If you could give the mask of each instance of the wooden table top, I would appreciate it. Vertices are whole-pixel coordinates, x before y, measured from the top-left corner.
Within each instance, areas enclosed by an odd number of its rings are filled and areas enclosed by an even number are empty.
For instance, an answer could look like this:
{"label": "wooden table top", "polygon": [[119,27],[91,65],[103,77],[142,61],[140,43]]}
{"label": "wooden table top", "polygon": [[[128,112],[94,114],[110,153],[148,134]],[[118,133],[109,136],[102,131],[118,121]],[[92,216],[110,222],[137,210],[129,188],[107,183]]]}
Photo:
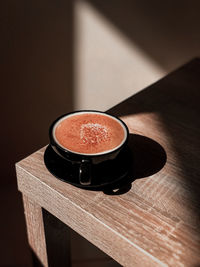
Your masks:
{"label": "wooden table top", "polygon": [[18,176],[18,187],[20,191],[53,214],[106,253],[125,266],[200,266],[200,149],[200,59],[195,59],[159,81],[114,107],[109,112],[122,118],[128,126],[131,134],[129,144],[134,157],[133,180],[131,187],[127,188],[127,192],[121,192],[111,195],[98,191],[88,191],[74,187],[57,179],[49,173],[44,164],[43,159],[44,148],[38,151],[16,164]]}

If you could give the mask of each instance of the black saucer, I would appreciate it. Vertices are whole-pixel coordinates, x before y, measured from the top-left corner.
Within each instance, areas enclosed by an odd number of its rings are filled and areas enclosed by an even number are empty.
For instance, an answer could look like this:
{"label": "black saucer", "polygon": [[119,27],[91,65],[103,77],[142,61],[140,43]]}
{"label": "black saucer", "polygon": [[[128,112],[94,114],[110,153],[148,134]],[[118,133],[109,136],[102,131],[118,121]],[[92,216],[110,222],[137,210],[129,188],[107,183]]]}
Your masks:
{"label": "black saucer", "polygon": [[112,187],[116,184],[116,185],[123,180],[128,180],[128,176],[132,160],[132,156],[129,148],[125,149],[119,154],[115,160],[109,161],[96,165],[92,165],[92,183],[89,185],[83,185],[79,183],[79,170],[78,165],[73,165],[66,160],[57,155],[51,147],[50,144],[46,149],[44,155],[44,161],[46,166],[50,173],[54,175],[56,178],[80,188],[91,190],[103,190],[107,188]]}

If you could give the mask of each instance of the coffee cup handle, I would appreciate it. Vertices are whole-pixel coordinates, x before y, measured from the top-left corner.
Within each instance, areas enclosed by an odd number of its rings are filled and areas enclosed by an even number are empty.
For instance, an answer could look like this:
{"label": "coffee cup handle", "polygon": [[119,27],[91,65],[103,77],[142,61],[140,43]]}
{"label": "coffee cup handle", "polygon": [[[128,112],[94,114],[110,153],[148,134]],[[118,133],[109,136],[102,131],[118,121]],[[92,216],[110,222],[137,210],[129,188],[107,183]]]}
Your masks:
{"label": "coffee cup handle", "polygon": [[82,159],[79,169],[79,181],[81,185],[90,185],[91,183],[91,164],[90,160],[86,159]]}

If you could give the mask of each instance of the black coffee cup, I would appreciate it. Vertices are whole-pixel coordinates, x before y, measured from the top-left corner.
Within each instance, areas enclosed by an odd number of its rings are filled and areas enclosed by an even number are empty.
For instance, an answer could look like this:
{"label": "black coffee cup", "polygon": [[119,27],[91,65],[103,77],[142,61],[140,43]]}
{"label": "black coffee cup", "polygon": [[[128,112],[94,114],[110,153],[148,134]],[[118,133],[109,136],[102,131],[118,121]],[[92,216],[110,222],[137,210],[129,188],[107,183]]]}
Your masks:
{"label": "black coffee cup", "polygon": [[[124,122],[120,119],[114,116],[104,112],[92,110],[85,110],[83,111],[77,111],[65,114],[57,118],[51,125],[49,131],[50,144],[53,149],[60,157],[64,159],[74,167],[78,168],[79,177],[79,181],[81,185],[90,185],[92,181],[92,170],[97,164],[101,164],[103,167],[103,163],[115,160],[119,153],[126,148],[128,140],[129,132],[128,128]],[[122,140],[117,146],[110,149],[106,149],[102,151],[95,153],[93,152],[77,151],[70,146],[70,148],[62,144],[58,139],[56,135],[57,130],[63,122],[68,120],[69,126],[65,130],[67,131],[73,129],[74,125],[73,119],[77,119],[81,118],[84,122],[81,126],[80,131],[86,129],[84,133],[86,137],[81,136],[86,143],[89,142],[88,147],[93,145],[92,141],[102,143],[107,137],[107,129],[105,125],[98,123],[94,122],[94,117],[107,121],[111,120],[113,124],[114,122],[120,131],[120,133],[123,132],[123,136],[121,135]],[[98,130],[102,130],[101,131],[100,139],[98,139]],[[93,117],[90,123],[90,119],[83,120],[84,116],[88,118]],[[70,137],[66,139],[68,143],[72,144]],[[112,129],[109,128],[109,134],[113,135],[112,134]],[[102,138],[102,132],[106,136]],[[86,136],[89,132],[89,137]],[[70,126],[70,120],[72,121]],[[83,126],[87,128],[83,128]],[[85,143],[83,145],[84,148]]]}

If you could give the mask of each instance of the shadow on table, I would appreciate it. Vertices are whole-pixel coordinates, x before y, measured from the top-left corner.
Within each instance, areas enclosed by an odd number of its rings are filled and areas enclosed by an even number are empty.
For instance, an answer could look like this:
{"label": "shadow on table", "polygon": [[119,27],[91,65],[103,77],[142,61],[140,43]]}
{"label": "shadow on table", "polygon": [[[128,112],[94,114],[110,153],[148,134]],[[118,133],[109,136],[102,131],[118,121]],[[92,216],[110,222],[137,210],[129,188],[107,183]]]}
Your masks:
{"label": "shadow on table", "polygon": [[128,145],[130,149],[132,157],[132,161],[128,175],[121,181],[119,183],[108,189],[104,190],[104,194],[117,195],[123,194],[131,190],[132,182],[137,179],[147,177],[152,175],[156,173],[162,169],[166,162],[167,156],[165,151],[163,147],[158,143],[150,138],[140,135],[134,134],[130,134],[129,141]]}
{"label": "shadow on table", "polygon": [[[200,214],[200,194],[199,177],[200,155],[200,100],[200,59],[194,59],[186,65],[173,72],[161,80],[126,100],[109,111],[109,113],[122,117],[132,114],[147,113],[155,113],[159,119],[159,123],[163,128],[162,130],[168,138],[166,141],[166,145],[170,145],[170,149],[175,156],[171,161],[177,166],[174,170],[176,171],[180,184],[185,193],[182,200],[187,206],[193,217],[194,222],[199,220]],[[138,148],[147,144],[141,142]],[[139,162],[139,154],[137,154]]]}

